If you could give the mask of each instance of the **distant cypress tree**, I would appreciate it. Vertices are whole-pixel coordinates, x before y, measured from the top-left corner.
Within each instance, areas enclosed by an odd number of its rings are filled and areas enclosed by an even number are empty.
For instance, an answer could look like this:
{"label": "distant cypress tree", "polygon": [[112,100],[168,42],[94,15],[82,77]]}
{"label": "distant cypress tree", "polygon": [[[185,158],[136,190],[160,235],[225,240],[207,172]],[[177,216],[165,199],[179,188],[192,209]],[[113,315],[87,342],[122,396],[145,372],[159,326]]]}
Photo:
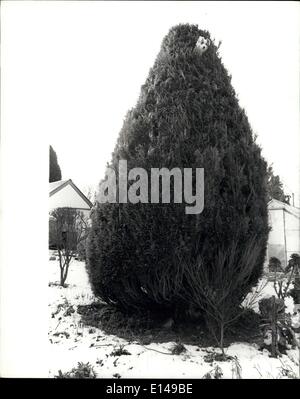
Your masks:
{"label": "distant cypress tree", "polygon": [[[179,307],[188,308],[188,298],[185,294],[185,281],[182,260],[195,260],[200,255],[209,269],[216,261],[216,257],[220,248],[229,249],[235,241],[239,255],[244,254],[248,243],[255,241],[259,249],[255,257],[255,265],[251,277],[242,290],[242,296],[256,283],[262,272],[268,233],[266,183],[266,164],[261,155],[261,151],[254,138],[245,112],[240,107],[228,74],[220,59],[217,46],[212,42],[206,52],[202,54],[195,44],[200,36],[211,39],[208,32],[199,30],[197,26],[185,24],[173,27],[163,41],[161,49],[145,83],[142,87],[140,96],[135,108],[128,112],[109,166],[117,170],[119,159],[125,159],[128,163],[128,169],[141,166],[149,172],[152,167],[205,168],[205,210],[200,215],[185,215],[185,204],[99,204],[93,213],[92,226],[88,247],[87,269],[94,293],[108,303],[117,304],[125,309],[132,308],[164,309],[168,312],[175,312]],[[238,274],[238,260],[235,264]]]}
{"label": "distant cypress tree", "polygon": [[271,167],[270,165],[267,170],[267,179],[268,177],[267,184],[268,200],[270,200],[275,199],[289,204],[289,196],[284,193],[283,186],[279,176],[274,174],[272,165]]}
{"label": "distant cypress tree", "polygon": [[50,144],[49,153],[49,182],[53,182],[61,180],[62,176],[61,175],[61,170],[57,160],[57,156],[51,145]]}

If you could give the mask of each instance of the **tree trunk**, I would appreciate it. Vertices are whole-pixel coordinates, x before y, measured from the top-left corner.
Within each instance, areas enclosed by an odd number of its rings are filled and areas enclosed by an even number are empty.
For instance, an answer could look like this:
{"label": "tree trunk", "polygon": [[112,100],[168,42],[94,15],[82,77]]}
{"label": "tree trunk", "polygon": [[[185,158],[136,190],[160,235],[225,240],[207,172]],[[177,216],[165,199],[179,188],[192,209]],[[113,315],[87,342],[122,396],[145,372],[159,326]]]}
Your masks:
{"label": "tree trunk", "polygon": [[64,277],[63,279],[64,274],[63,271],[64,273],[64,268],[62,263],[63,263],[61,251],[59,249],[58,251],[59,258],[60,274],[60,285],[63,286],[64,286]]}
{"label": "tree trunk", "polygon": [[221,322],[220,331],[220,346],[223,358],[225,359],[224,344],[224,326],[223,322]]}
{"label": "tree trunk", "polygon": [[69,265],[71,261],[71,257],[70,259],[66,260],[64,265],[63,270],[61,277],[61,285],[64,286],[65,286],[65,284],[68,274]]}
{"label": "tree trunk", "polygon": [[60,271],[60,285],[63,286],[64,286],[64,281],[63,268],[61,268]]}

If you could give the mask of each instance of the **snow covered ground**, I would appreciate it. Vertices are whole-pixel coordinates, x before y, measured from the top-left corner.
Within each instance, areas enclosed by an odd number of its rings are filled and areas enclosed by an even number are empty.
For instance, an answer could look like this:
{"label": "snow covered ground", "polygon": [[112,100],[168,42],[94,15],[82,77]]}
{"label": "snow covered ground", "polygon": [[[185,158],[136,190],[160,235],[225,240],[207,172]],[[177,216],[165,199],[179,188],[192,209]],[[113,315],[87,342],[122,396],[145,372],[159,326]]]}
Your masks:
{"label": "snow covered ground", "polygon": [[[255,378],[289,378],[293,375],[298,375],[298,349],[290,350],[279,359],[270,358],[267,350],[259,351],[258,345],[240,342],[230,345],[226,350],[227,355],[237,358],[238,362],[234,359],[223,362],[214,361],[209,364],[204,357],[214,352],[219,353],[217,348],[201,348],[197,346],[185,345],[187,351],[179,355],[172,355],[170,350],[174,347],[174,342],[158,344],[154,343],[144,346],[136,342],[130,342],[112,335],[105,334],[101,329],[85,326],[80,323],[80,316],[77,312],[77,306],[92,303],[95,299],[89,285],[84,263],[74,260],[71,264],[67,281],[68,287],[64,288],[54,284],[59,282],[59,268],[57,260],[51,260],[49,264],[49,341],[50,349],[49,378],[57,375],[59,370],[66,372],[77,366],[78,362],[89,363],[93,366],[98,378],[202,378],[206,373],[218,371],[222,373],[222,378]],[[122,345],[131,355],[114,356],[110,354]],[[265,288],[263,295],[268,296],[273,294],[273,285],[269,283]],[[293,304],[288,303],[288,310]]]}

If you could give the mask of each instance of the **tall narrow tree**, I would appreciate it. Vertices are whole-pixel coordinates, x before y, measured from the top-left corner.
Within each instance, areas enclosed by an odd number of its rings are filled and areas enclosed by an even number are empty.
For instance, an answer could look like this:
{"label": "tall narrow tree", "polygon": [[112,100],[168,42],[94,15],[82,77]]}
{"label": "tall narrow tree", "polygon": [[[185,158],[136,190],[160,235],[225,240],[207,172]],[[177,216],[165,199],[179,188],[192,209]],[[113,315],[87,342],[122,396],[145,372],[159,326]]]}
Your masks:
{"label": "tall narrow tree", "polygon": [[279,175],[275,175],[272,166],[269,166],[267,170],[267,178],[268,178],[267,182],[268,200],[275,199],[289,204],[289,196],[285,194],[283,188],[283,184],[280,179]]}
{"label": "tall narrow tree", "polygon": [[[93,213],[92,228],[89,241],[87,269],[94,293],[107,302],[126,308],[158,308],[172,313],[189,307],[191,292],[185,276],[186,264],[196,262],[199,257],[207,269],[215,272],[217,263],[221,265],[217,273],[226,273],[226,267],[235,267],[235,272],[230,275],[239,275],[239,261],[249,249],[249,245],[256,250],[249,261],[250,273],[239,292],[239,301],[257,281],[262,272],[268,232],[266,180],[266,164],[256,143],[245,112],[239,105],[227,71],[221,61],[217,47],[211,39],[209,32],[198,29],[195,25],[184,24],[173,27],[164,39],[158,56],[141,91],[137,104],[127,115],[115,148],[110,166],[117,171],[119,160],[124,159],[128,161],[128,168],[141,167],[151,173],[151,168],[205,168],[205,204],[203,212],[197,215],[186,215],[184,202],[165,204],[129,203],[99,204]],[[235,248],[234,257],[218,262],[220,254],[230,255],[232,246]],[[201,292],[195,286],[194,293]]]}
{"label": "tall narrow tree", "polygon": [[57,160],[57,156],[55,151],[54,150],[50,144],[49,151],[49,182],[53,182],[61,180],[62,176],[61,175],[61,170]]}

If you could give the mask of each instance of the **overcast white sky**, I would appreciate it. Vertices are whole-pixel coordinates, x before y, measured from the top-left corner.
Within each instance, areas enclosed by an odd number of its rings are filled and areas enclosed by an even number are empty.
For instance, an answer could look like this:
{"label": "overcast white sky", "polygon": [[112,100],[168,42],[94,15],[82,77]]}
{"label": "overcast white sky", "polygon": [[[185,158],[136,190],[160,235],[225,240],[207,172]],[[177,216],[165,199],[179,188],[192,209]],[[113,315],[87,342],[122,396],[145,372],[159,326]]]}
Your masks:
{"label": "overcast white sky", "polygon": [[51,143],[57,153],[64,179],[71,178],[83,190],[89,185],[96,185],[103,176],[106,164],[109,160],[127,110],[135,105],[141,86],[144,82],[159,50],[161,42],[171,26],[180,23],[197,23],[200,28],[208,29],[216,40],[222,40],[221,53],[224,62],[232,76],[232,82],[247,113],[251,124],[268,162],[273,163],[275,172],[281,176],[287,190],[299,196],[299,41],[300,34],[299,15],[299,3],[295,2],[235,2],[231,3],[223,2],[61,2],[6,2],[2,3],[3,27],[2,41],[5,46],[8,65],[12,65],[17,93],[20,86],[25,89],[16,96],[32,105],[32,116],[39,119],[38,134]]}

